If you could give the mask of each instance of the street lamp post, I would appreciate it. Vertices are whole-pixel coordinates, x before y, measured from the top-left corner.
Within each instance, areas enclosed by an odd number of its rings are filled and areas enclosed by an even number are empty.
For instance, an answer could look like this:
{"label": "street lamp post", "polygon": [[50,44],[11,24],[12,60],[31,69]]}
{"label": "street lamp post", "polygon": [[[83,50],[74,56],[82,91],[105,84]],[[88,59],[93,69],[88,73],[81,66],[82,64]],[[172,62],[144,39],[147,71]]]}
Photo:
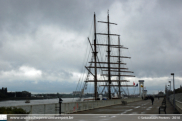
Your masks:
{"label": "street lamp post", "polygon": [[170,85],[170,91],[171,89],[171,81],[169,81]]}
{"label": "street lamp post", "polygon": [[169,96],[172,94],[169,92],[171,92],[170,88],[171,90],[170,85],[168,85],[167,90],[167,98],[169,101]]}
{"label": "street lamp post", "polygon": [[61,105],[63,100],[59,97],[59,114],[61,114]]}
{"label": "street lamp post", "polygon": [[165,85],[165,89],[166,97],[168,97],[168,87],[169,86]]}
{"label": "street lamp post", "polygon": [[173,77],[173,100],[174,110],[175,108],[175,88],[174,77],[174,73],[171,73],[171,74]]}

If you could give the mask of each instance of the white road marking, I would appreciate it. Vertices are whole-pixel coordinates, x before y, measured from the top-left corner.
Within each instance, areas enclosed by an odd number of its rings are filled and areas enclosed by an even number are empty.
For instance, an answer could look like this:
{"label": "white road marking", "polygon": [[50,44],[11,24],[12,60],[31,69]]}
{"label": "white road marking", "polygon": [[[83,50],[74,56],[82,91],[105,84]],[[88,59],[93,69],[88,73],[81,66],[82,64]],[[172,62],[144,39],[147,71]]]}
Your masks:
{"label": "white road marking", "polygon": [[133,110],[134,109],[130,109],[128,110],[127,110],[120,114],[123,114]]}
{"label": "white road marking", "polygon": [[138,107],[134,107],[137,108],[142,107],[140,106],[136,106]]}
{"label": "white road marking", "polygon": [[149,107],[145,110],[151,110],[152,107]]}

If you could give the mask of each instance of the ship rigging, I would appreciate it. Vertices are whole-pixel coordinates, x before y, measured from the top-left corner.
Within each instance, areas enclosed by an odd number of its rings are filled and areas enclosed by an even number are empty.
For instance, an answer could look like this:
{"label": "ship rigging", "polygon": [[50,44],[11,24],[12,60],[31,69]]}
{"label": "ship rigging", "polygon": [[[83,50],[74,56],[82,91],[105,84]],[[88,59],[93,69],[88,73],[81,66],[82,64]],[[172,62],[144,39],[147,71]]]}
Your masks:
{"label": "ship rigging", "polygon": [[[89,61],[89,66],[85,66],[85,67],[88,72],[88,74],[84,82],[85,82],[82,89],[82,94],[87,88],[87,84],[92,82],[93,84],[94,82],[94,99],[97,100],[99,92],[98,91],[101,86],[103,90],[99,93],[103,93],[105,89],[107,89],[108,95],[108,99],[112,99],[112,94],[113,94],[111,89],[114,88],[114,90],[117,94],[118,98],[121,98],[121,93],[124,92],[123,87],[134,87],[134,85],[122,85],[122,82],[128,82],[130,81],[122,78],[125,77],[136,77],[132,74],[135,72],[130,71],[125,67],[126,63],[124,63],[123,59],[131,59],[131,57],[123,56],[122,55],[122,49],[129,49],[120,44],[120,35],[111,33],[110,28],[111,25],[118,25],[115,23],[110,22],[109,16],[109,12],[108,11],[107,20],[108,21],[98,21],[99,24],[105,24],[107,27],[107,31],[104,33],[97,32],[97,26],[96,15],[94,12],[94,36],[93,41],[92,43],[88,37],[88,39],[91,49],[92,53],[92,57],[90,63]],[[99,41],[98,36],[104,36],[105,38],[104,40],[100,40]],[[104,50],[104,53],[99,50]],[[102,76],[102,79],[98,78]],[[103,83],[100,85],[98,84]],[[98,56],[100,55],[101,57]],[[91,75],[92,77],[89,76]]]}

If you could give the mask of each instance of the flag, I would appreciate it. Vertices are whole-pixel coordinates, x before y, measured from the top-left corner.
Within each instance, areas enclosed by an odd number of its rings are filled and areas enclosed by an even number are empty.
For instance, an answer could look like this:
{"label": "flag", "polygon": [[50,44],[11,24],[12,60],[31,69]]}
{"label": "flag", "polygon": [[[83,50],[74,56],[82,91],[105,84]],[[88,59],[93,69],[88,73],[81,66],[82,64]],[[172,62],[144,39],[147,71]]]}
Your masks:
{"label": "flag", "polygon": [[135,85],[138,86],[138,83]]}
{"label": "flag", "polygon": [[133,82],[134,87],[135,85],[135,83]]}

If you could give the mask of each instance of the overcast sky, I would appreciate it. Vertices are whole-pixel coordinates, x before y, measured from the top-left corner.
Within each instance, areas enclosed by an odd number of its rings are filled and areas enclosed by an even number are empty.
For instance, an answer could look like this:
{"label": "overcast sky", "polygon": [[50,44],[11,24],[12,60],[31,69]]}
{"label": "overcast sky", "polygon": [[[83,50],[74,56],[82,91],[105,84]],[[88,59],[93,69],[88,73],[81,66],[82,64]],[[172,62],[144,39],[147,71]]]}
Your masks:
{"label": "overcast sky", "polygon": [[159,91],[163,91],[165,86],[169,80],[172,80],[171,72],[175,73],[175,87],[179,89],[179,85],[182,85],[182,32],[182,0],[154,0],[150,1],[142,0],[75,0],[39,0],[35,1],[29,0],[18,0],[14,1],[6,0],[1,0],[0,3],[0,83],[0,87],[7,87],[9,91],[21,91],[25,90],[34,93],[53,93],[58,92],[63,93],[68,93],[75,90],[81,74],[85,65],[84,61],[88,42],[87,37],[92,36],[93,15],[95,11],[98,20],[106,21],[107,13],[109,8],[110,21],[118,24],[113,31],[121,35],[121,44],[129,48],[130,49],[123,52],[126,56],[131,56],[131,59],[127,63],[129,70],[134,71],[135,78],[131,78],[130,84],[136,83],[140,80],[145,80],[145,86],[149,93],[155,93]]}

